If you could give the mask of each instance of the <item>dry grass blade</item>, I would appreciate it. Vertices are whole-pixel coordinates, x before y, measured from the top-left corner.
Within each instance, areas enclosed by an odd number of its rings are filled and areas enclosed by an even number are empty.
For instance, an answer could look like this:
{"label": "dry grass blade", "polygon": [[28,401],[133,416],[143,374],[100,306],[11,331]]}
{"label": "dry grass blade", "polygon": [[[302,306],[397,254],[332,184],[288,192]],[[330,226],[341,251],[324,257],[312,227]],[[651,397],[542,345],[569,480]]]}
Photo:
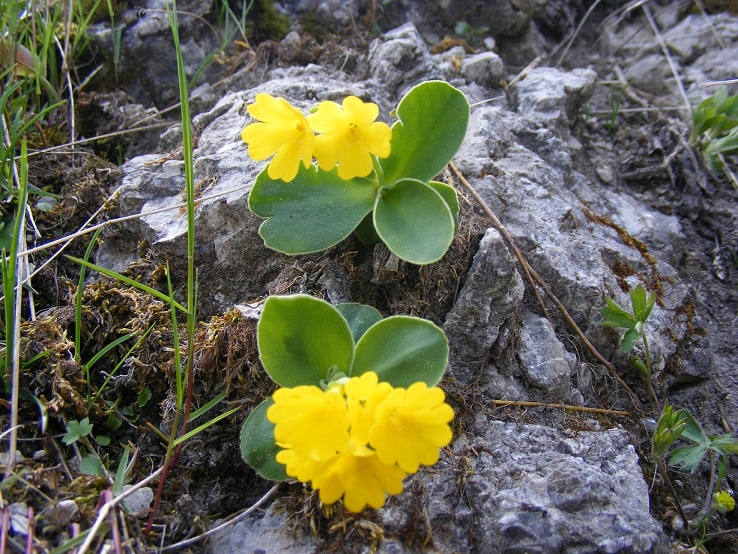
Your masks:
{"label": "dry grass blade", "polygon": [[91,528],[85,541],[80,547],[77,554],[84,554],[89,548],[92,542],[95,538],[99,529],[105,522],[108,517],[109,511],[126,498],[155,479],[162,472],[162,468],[160,468],[149,476],[118,496],[107,502],[101,507],[95,522]]}
{"label": "dry grass blade", "polygon": [[548,403],[528,401],[493,400],[494,405],[503,406],[536,407],[542,407],[584,412],[591,413],[595,413],[611,415],[630,416],[630,412],[619,410],[615,410],[600,408],[596,408],[558,403]]}
{"label": "dry grass blade", "polygon": [[270,489],[256,502],[252,506],[225,522],[197,536],[160,548],[153,550],[154,553],[167,552],[177,550],[189,546],[215,534],[228,527],[240,521],[252,513],[267,501],[277,490],[281,483],[277,483]]}
{"label": "dry grass blade", "polygon": [[[569,50],[573,43],[576,39],[587,20],[599,4],[600,4],[601,0],[596,0],[589,8],[576,28],[566,42],[564,49],[554,67],[559,67],[568,53]],[[555,53],[552,53],[552,57],[556,54]]]}
{"label": "dry grass blade", "polygon": [[[532,266],[527,262],[507,230],[484,200],[471,185],[452,162],[450,166],[461,182],[480,205],[504,239],[519,261],[540,304],[544,303],[538,293],[537,288],[531,277],[533,277],[544,290],[549,298],[554,302],[561,314],[580,339],[585,346],[595,357],[598,361],[604,365],[612,376],[629,394],[635,407],[640,409],[641,404],[634,392],[620,377],[612,364],[603,357],[586,337],[579,327],[574,321],[563,304]],[[549,319],[548,312],[543,311]]]}
{"label": "dry grass blade", "polygon": [[691,105],[682,81],[670,52],[654,19],[650,9],[646,3],[641,6],[658,41],[677,84],[681,95],[683,99],[687,113],[691,113]]}

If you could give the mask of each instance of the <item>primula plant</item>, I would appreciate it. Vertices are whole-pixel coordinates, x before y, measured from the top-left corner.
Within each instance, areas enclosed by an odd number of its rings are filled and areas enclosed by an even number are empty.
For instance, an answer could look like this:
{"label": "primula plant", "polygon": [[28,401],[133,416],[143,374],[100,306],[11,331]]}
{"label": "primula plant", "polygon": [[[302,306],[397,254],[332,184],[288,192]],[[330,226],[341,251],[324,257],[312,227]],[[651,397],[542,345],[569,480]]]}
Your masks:
{"label": "primula plant", "polygon": [[438,461],[440,449],[450,443],[452,434],[449,424],[454,415],[441,389],[435,386],[443,375],[448,361],[448,344],[443,331],[429,321],[407,316],[383,317],[372,307],[356,304],[343,304],[335,307],[322,300],[304,295],[270,297],[266,302],[258,325],[257,339],[260,358],[267,373],[281,388],[252,411],[242,429],[241,446],[243,458],[263,477],[274,480],[293,478],[313,486],[322,502],[330,504],[342,499],[348,510],[358,512],[368,505],[377,509],[384,504],[386,494],[400,494],[404,477]]}
{"label": "primula plant", "polygon": [[284,99],[260,93],[246,109],[256,121],[245,128],[242,134],[250,156],[257,161],[273,158],[257,178],[249,197],[251,212],[266,219],[259,232],[268,247],[289,254],[301,254],[323,250],[338,243],[354,231],[364,243],[383,242],[399,258],[415,264],[428,264],[439,260],[449,248],[457,229],[459,204],[454,189],[447,184],[431,180],[452,160],[462,142],[467,129],[470,107],[464,94],[446,82],[430,81],[416,86],[405,95],[396,109],[397,120],[392,127],[377,121],[379,107],[353,96],[346,97],[340,105],[331,101],[322,102],[307,116]]}

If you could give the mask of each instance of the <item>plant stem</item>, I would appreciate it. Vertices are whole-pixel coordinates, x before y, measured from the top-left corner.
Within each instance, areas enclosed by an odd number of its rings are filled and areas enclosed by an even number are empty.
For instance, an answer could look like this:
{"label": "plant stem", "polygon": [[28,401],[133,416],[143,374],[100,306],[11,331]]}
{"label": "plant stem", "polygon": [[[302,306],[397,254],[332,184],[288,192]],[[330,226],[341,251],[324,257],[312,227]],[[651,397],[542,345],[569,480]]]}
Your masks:
{"label": "plant stem", "polygon": [[652,384],[652,365],[649,345],[646,333],[644,332],[640,334],[643,341],[646,367],[648,374],[648,378],[646,381],[648,392],[657,414],[661,414],[661,406]]}
{"label": "plant stem", "polygon": [[[173,327],[175,331],[175,350],[177,381],[176,408],[160,480],[145,531],[149,533],[156,515],[166,479],[174,466],[184,444],[175,447],[175,441],[179,433],[185,434],[188,423],[194,386],[194,341],[196,322],[196,295],[195,286],[196,276],[194,259],[195,249],[195,202],[194,169],[188,90],[179,37],[176,0],[172,0],[171,6],[167,7],[170,25],[172,31],[177,61],[183,140],[183,149],[187,211],[187,309],[186,313],[187,323],[187,357],[185,371],[186,383],[186,398],[182,398],[181,363],[178,355],[179,349],[176,315],[173,307]],[[179,425],[180,415],[183,411],[181,431]],[[170,285],[170,296],[173,301],[173,292]]]}
{"label": "plant stem", "polygon": [[662,458],[660,457],[655,457],[655,460],[667,486],[673,498],[675,505],[682,520],[684,529],[688,530],[689,526],[689,522],[678,500],[678,494],[667,472],[667,468]]}
{"label": "plant stem", "polygon": [[703,509],[704,513],[707,514],[712,504],[712,498],[714,490],[716,485],[715,456],[714,452],[710,448],[708,452],[710,468],[710,479],[708,488]]}

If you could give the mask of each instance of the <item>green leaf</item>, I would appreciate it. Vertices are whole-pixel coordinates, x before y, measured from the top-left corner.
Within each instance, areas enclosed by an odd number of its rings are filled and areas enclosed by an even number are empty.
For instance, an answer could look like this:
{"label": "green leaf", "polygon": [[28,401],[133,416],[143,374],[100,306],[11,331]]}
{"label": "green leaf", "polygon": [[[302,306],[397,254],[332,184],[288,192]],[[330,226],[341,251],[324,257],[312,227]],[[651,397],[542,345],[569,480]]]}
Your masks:
{"label": "green leaf", "polygon": [[374,227],[373,220],[373,213],[367,214],[354,231],[357,237],[363,244],[368,245],[375,244],[381,241],[381,240]]}
{"label": "green leaf", "polygon": [[202,415],[207,412],[214,407],[227,396],[223,391],[217,395],[207,403],[205,405],[194,411],[190,414],[189,421],[191,422],[195,420]]}
{"label": "green leaf", "polygon": [[392,187],[381,191],[377,199],[374,211],[374,225],[380,238],[395,255],[408,262],[420,265],[432,263],[439,260],[449,248],[454,237],[455,221],[449,206],[440,194],[427,184],[415,179],[405,179],[398,182]]}
{"label": "green leaf", "polygon": [[602,324],[607,326],[620,327],[628,329],[634,328],[637,322],[634,316],[610,298],[605,298],[606,306],[599,309],[599,311],[604,320]]}
{"label": "green leaf", "polygon": [[281,386],[318,385],[333,367],[348,373],[353,357],[354,343],[349,325],[337,310],[325,301],[305,295],[271,296],[265,303],[257,328],[257,340],[260,358],[265,369],[272,379]]}
{"label": "green leaf", "polygon": [[392,151],[388,158],[380,160],[386,184],[405,178],[414,178],[425,182],[437,175],[452,159],[464,140],[468,123],[470,108],[468,101],[462,92],[443,81],[430,81],[419,84],[409,91],[400,102],[397,109],[398,122],[392,126]]}
{"label": "green leaf", "polygon": [[84,474],[90,475],[94,475],[105,476],[106,474],[104,469],[101,463],[99,458],[95,455],[90,454],[83,457],[80,461],[79,467],[79,471]]}
{"label": "green leaf", "polygon": [[98,445],[103,446],[107,446],[109,445],[111,441],[110,437],[109,437],[105,435],[97,435],[94,440]]}
{"label": "green leaf", "polygon": [[688,411],[683,410],[686,421],[686,424],[682,432],[682,437],[695,443],[703,446],[708,447],[711,442],[705,434],[700,425]]}
{"label": "green leaf", "polygon": [[738,440],[730,433],[716,436],[711,442],[711,448],[727,455],[732,454],[738,454]]}
{"label": "green leaf", "polygon": [[348,236],[372,209],[376,195],[376,184],[368,178],[358,178],[348,181],[340,179],[335,169],[329,172],[319,170],[312,165],[308,170],[301,166],[296,178],[290,183],[270,179],[265,170],[260,173],[249,196],[249,207],[254,214],[268,219],[260,226],[259,232],[268,247],[287,254],[299,254],[320,251],[336,244]]}
{"label": "green leaf", "polygon": [[94,426],[89,422],[89,418],[85,418],[78,422],[75,420],[70,420],[67,425],[67,431],[62,440],[65,444],[70,445],[75,442],[80,438],[91,434]]}
{"label": "green leaf", "polygon": [[621,348],[624,353],[629,353],[632,349],[636,340],[641,336],[636,329],[630,329],[624,334],[621,340]]}
{"label": "green leaf", "polygon": [[122,424],[122,420],[113,414],[109,415],[106,421],[106,426],[110,429],[114,431],[118,429]]}
{"label": "green leaf", "polygon": [[447,366],[449,350],[447,340],[442,330],[429,321],[407,316],[392,316],[381,321],[369,328],[356,345],[354,364],[349,376],[358,376],[369,371],[374,371],[379,377],[380,381],[386,381],[396,387],[407,387],[416,382],[423,381],[429,386],[434,386],[439,382]]}
{"label": "green leaf", "polygon": [[454,235],[458,230],[458,215],[460,207],[457,195],[455,190],[453,187],[441,182],[433,181],[429,181],[427,184],[437,192],[439,193],[450,209],[454,220]]}
{"label": "green leaf", "polygon": [[640,284],[631,290],[629,294],[633,311],[635,318],[639,321],[643,321],[640,316],[646,309],[646,293],[644,288]]}
{"label": "green leaf", "polygon": [[694,472],[703,459],[707,451],[706,446],[696,445],[694,446],[687,446],[678,448],[672,451],[669,457],[669,465],[676,467],[678,467],[684,471]]}
{"label": "green leaf", "polygon": [[354,303],[339,304],[335,307],[348,323],[351,330],[354,342],[358,342],[367,329],[376,323],[382,320],[382,316],[378,310],[370,306]]}
{"label": "green leaf", "polygon": [[121,493],[124,485],[130,480],[126,473],[126,470],[128,465],[130,450],[127,445],[124,449],[115,474],[113,485],[113,493],[116,497]]}
{"label": "green leaf", "polygon": [[139,407],[144,407],[152,397],[152,391],[146,386],[138,395],[137,399],[137,403]]}
{"label": "green leaf", "polygon": [[274,426],[266,417],[267,409],[274,403],[270,397],[257,406],[248,417],[242,428],[240,442],[242,458],[265,479],[280,481],[289,479],[285,471],[285,466],[276,461],[276,456],[280,449],[275,443],[274,434]]}
{"label": "green leaf", "polygon": [[197,427],[178,437],[172,442],[172,446],[176,446],[184,442],[206,430],[217,423],[233,414],[241,408],[237,407],[229,410],[211,419]]}

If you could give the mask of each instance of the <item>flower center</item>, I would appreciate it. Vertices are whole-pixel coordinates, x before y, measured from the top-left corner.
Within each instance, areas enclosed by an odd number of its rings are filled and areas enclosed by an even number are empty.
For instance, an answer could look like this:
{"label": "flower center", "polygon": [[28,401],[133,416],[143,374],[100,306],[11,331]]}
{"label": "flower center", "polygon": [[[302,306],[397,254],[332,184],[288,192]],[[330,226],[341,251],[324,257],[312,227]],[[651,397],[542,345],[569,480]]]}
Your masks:
{"label": "flower center", "polygon": [[348,126],[347,141],[350,143],[355,143],[360,139],[361,133],[359,129],[357,124],[353,122],[349,122]]}

